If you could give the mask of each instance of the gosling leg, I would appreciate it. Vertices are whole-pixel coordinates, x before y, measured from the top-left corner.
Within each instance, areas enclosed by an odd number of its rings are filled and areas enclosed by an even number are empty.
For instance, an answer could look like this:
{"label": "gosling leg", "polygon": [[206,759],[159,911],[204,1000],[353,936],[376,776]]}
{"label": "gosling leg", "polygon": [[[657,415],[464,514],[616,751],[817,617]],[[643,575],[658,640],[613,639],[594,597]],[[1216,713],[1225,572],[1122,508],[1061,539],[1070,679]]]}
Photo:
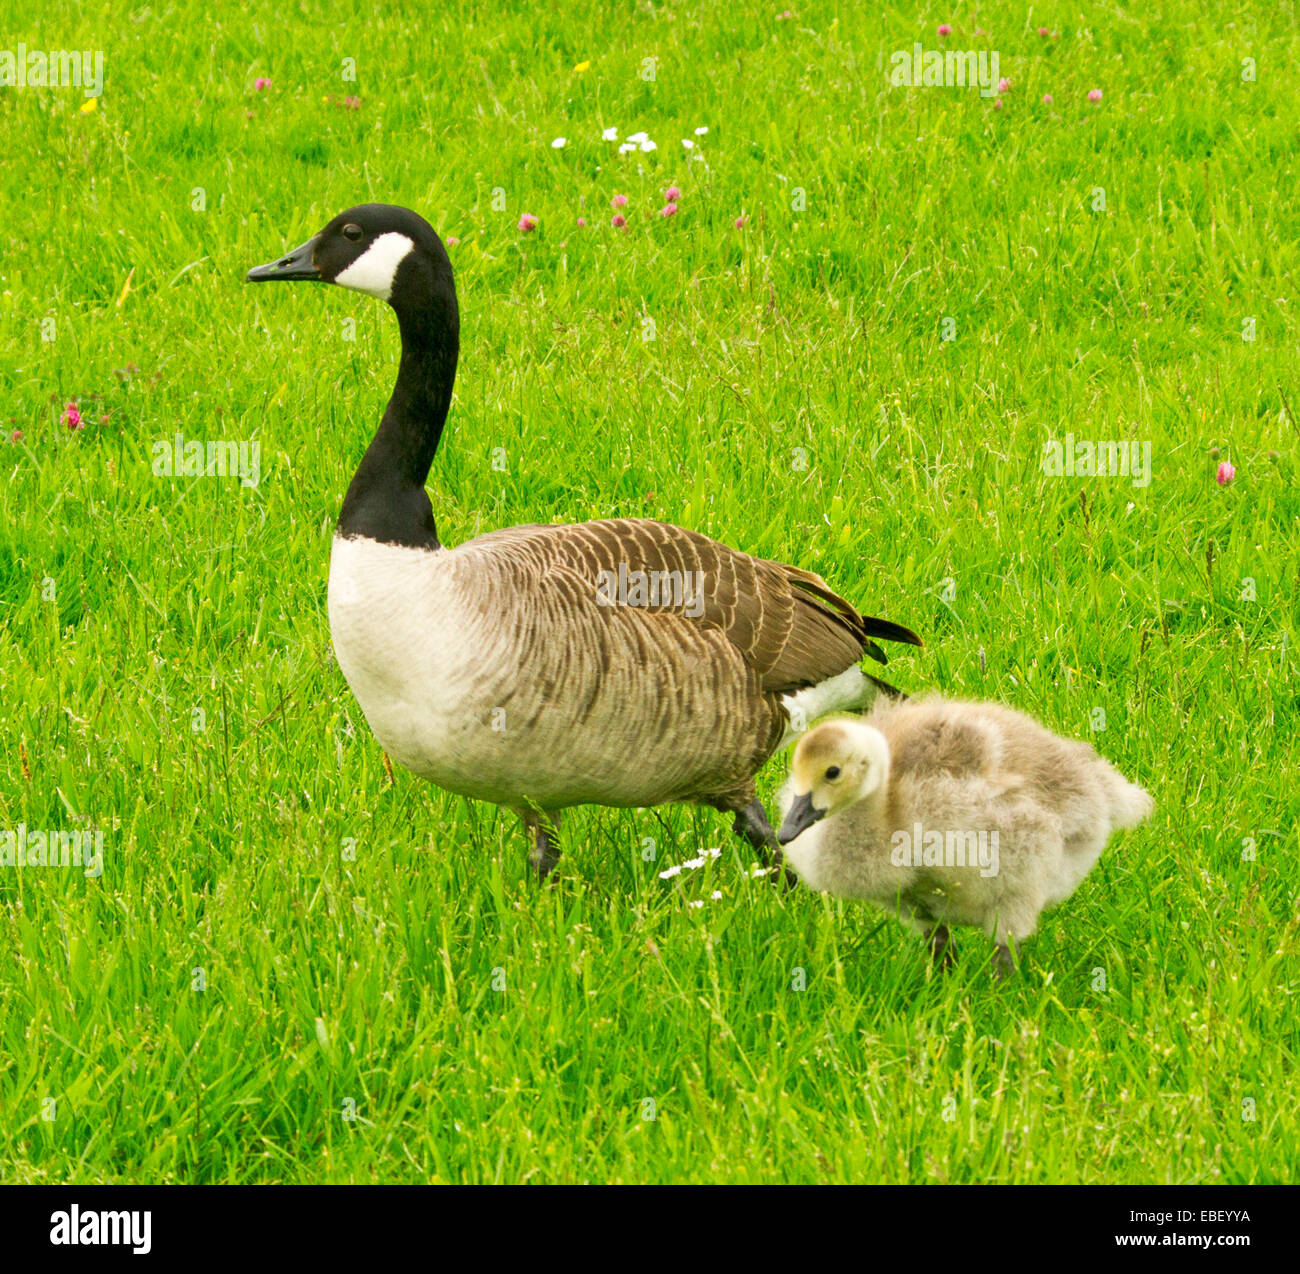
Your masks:
{"label": "gosling leg", "polygon": [[996,952],[993,967],[993,976],[998,982],[1002,982],[1014,975],[1015,971],[1014,959],[1010,946],[1004,942],[996,945]]}
{"label": "gosling leg", "polygon": [[953,952],[949,930],[945,924],[939,923],[929,932],[927,939],[933,961],[936,966],[945,970],[952,967],[955,958]]}
{"label": "gosling leg", "polygon": [[537,875],[539,882],[544,881],[557,865],[560,857],[558,838],[560,813],[522,811],[521,815],[532,842],[529,854],[529,861]]}

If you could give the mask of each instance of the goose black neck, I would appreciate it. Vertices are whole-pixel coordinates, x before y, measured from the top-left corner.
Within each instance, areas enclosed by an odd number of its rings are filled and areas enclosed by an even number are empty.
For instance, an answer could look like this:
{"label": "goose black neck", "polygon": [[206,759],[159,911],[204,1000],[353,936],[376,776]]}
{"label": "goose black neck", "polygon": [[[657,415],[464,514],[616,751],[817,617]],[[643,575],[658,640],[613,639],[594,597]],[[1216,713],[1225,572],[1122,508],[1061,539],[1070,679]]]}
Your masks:
{"label": "goose black neck", "polygon": [[418,276],[403,274],[398,279],[407,286],[401,300],[395,290],[391,303],[398,316],[402,345],[399,373],[381,423],[349,486],[337,524],[339,533],[346,537],[362,536],[386,543],[421,548],[439,548],[433,515],[425,483],[443,431],[451,400],[459,348],[458,308],[451,280],[428,279],[429,285],[412,300],[408,297]]}

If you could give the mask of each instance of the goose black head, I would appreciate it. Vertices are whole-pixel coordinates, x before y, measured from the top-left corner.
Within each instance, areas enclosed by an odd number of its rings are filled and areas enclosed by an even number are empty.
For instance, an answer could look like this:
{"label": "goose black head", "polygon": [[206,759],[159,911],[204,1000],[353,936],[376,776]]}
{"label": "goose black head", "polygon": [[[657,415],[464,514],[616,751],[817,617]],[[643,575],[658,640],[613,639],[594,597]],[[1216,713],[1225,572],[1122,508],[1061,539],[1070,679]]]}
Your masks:
{"label": "goose black head", "polygon": [[313,281],[331,283],[380,297],[398,309],[405,298],[416,304],[419,298],[451,285],[451,267],[443,244],[429,223],[410,209],[383,203],[356,206],[334,217],[319,233],[285,256],[249,270],[247,281]]}

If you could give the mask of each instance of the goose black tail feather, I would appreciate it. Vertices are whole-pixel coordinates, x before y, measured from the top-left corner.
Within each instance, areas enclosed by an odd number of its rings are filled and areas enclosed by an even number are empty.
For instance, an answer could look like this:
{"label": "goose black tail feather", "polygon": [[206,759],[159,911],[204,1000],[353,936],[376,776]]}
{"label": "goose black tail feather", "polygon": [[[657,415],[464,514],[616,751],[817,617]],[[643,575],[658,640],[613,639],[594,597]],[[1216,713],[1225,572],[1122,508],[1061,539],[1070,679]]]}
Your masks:
{"label": "goose black tail feather", "polygon": [[864,677],[870,682],[882,693],[894,700],[905,701],[909,699],[909,695],[886,682],[867,673],[863,673]]}
{"label": "goose black tail feather", "polygon": [[883,665],[889,663],[886,654],[871,638],[922,646],[924,642],[915,632],[901,625],[875,617],[861,615],[851,604],[830,589],[819,576],[796,567],[786,566],[792,586],[811,604],[853,635],[867,655]]}

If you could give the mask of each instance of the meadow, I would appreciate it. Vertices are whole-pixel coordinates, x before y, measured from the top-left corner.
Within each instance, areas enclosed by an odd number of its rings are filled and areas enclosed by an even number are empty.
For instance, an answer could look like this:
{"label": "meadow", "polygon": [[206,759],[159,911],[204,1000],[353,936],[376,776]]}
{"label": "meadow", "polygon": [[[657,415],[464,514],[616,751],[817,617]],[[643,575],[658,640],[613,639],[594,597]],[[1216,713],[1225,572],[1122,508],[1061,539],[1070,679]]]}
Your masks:
{"label": "meadow", "polygon": [[[0,386],[0,830],[101,831],[103,868],[0,865],[0,1180],[24,1182],[1262,1182],[1290,1180],[1300,1133],[1297,1057],[1297,584],[1300,580],[1294,102],[1300,41],[1292,8],[1171,2],[1160,14],[1112,6],[803,4],[415,5],[138,6],[53,0],[4,24],[11,47],[104,51],[104,88],[0,86]],[[332,522],[397,371],[398,333],[386,306],[340,289],[247,287],[244,272],[301,242],[346,206],[372,200],[413,206],[448,240],[463,316],[457,398],[428,484],[441,538],[452,543],[510,524],[647,515],[819,572],[846,597],[925,636],[887,670],[903,690],[1002,699],[1093,745],[1156,798],[1151,821],[1118,837],[1072,899],[1046,915],[1011,982],[995,984],[983,935],[958,932],[955,968],[936,973],[918,940],[881,913],[750,877],[753,853],[709,810],[579,810],[565,821],[560,869],[539,888],[515,816],[444,793],[387,764],[332,657],[324,598]],[[1003,90],[890,85],[890,56],[916,45],[997,51]],[[1146,475],[1051,473],[1043,460],[1069,439],[1138,444]],[[257,454],[256,475],[167,472],[176,436]],[[786,764],[778,757],[760,780],[770,812]],[[664,880],[659,873],[714,846],[721,856]]]}

